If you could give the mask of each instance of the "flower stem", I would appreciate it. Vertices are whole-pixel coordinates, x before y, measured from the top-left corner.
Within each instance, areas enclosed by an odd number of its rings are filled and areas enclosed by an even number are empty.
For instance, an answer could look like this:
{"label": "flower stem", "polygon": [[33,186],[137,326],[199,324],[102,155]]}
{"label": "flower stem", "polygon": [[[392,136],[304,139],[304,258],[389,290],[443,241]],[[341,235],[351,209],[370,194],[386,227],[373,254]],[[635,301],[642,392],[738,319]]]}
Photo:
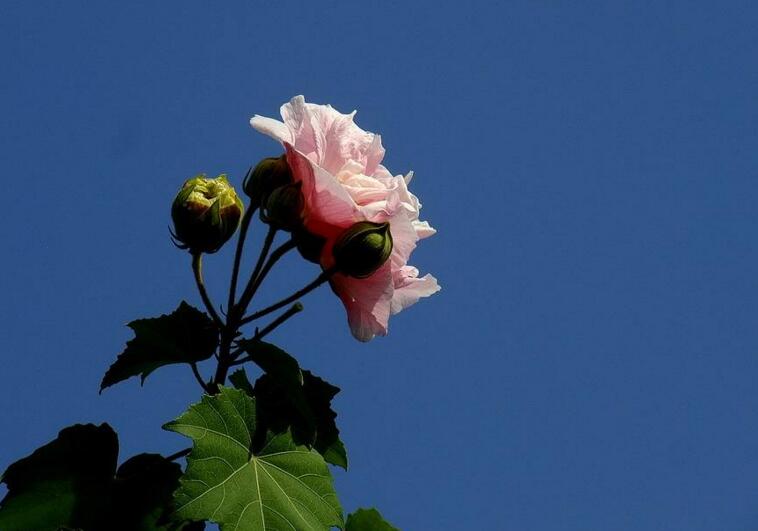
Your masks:
{"label": "flower stem", "polygon": [[329,280],[337,271],[336,266],[332,268],[322,271],[320,275],[310,283],[301,289],[284,299],[261,310],[241,319],[240,326],[251,322],[295,301],[318,287]]}
{"label": "flower stem", "polygon": [[228,300],[227,311],[231,311],[234,305],[236,296],[236,291],[243,249],[250,222],[256,209],[251,207],[246,210],[243,216],[240,226],[240,230],[238,236],[232,272]]}
{"label": "flower stem", "polygon": [[186,449],[182,450],[166,457],[165,459],[169,461],[173,461],[180,458],[187,456],[191,451],[191,447]]}
{"label": "flower stem", "polygon": [[273,227],[269,227],[265,240],[257,261],[256,265],[235,309],[235,313],[242,316],[250,302],[256,288],[256,281],[264,266],[264,264],[274,240],[277,230]]}
{"label": "flower stem", "polygon": [[[252,299],[265,278],[277,261],[289,251],[295,248],[296,244],[294,240],[290,239],[278,247],[273,251],[263,267],[256,277],[250,291],[250,301]],[[246,306],[242,311],[246,310]]]}
{"label": "flower stem", "polygon": [[195,362],[192,362],[190,365],[192,369],[194,375],[200,385],[205,392],[209,392],[209,388],[208,386],[202,377]]}
{"label": "flower stem", "polygon": [[256,332],[253,339],[261,339],[270,333],[292,317],[303,310],[303,305],[299,302],[295,302],[290,308],[275,319],[265,327]]}
{"label": "flower stem", "polygon": [[[266,326],[255,333],[253,340],[260,340],[278,327],[290,318],[303,310],[303,305],[297,301],[285,312],[279,316]],[[239,348],[229,354],[234,361],[230,362],[230,366],[240,365],[250,360],[250,356],[242,359],[235,359],[244,351]]]}
{"label": "flower stem", "polygon": [[193,253],[192,258],[192,267],[198,290],[208,312],[218,327],[223,328],[224,324],[214,307],[212,302],[208,294],[203,280],[202,269],[202,253]]}

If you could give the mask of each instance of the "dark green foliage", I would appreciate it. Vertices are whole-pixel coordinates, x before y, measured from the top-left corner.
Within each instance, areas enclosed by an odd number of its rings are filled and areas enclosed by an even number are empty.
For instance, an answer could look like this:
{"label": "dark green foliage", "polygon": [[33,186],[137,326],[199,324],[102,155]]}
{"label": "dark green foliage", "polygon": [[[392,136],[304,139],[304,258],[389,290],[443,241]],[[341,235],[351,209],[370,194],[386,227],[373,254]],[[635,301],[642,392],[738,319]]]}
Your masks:
{"label": "dark green foliage", "polygon": [[155,318],[141,319],[133,321],[127,325],[135,332],[135,337],[127,343],[126,349],[118,357],[105,374],[101,384],[101,390],[133,376],[141,375],[142,383],[151,372],[160,367],[170,364],[198,362],[210,358],[218,345],[219,338],[216,326],[207,315],[183,301],[173,313]]}
{"label": "dark green foliage", "polygon": [[118,443],[116,435],[107,423],[97,426],[90,424],[70,426],[61,431],[56,439],[8,467],[2,478],[9,491],[0,504],[0,528],[4,531],[53,531],[64,528],[92,531],[110,530],[117,531],[164,531],[175,530],[192,531],[204,529],[204,523],[161,524],[161,519],[170,507],[173,491],[178,487],[181,470],[180,466],[156,454],[142,454],[129,459],[117,469]]}
{"label": "dark green foliage", "polygon": [[258,448],[265,440],[267,432],[281,433],[289,430],[296,443],[315,448],[330,463],[346,469],[348,464],[345,448],[339,437],[339,431],[336,425],[336,414],[331,407],[331,401],[340,390],[309,371],[301,369],[295,359],[274,345],[259,341],[246,341],[240,343],[252,360],[264,370],[264,374],[251,387],[243,373],[236,372],[231,379],[233,385],[244,390],[256,398],[256,412],[259,429],[255,434],[253,446]]}
{"label": "dark green foliage", "polygon": [[345,531],[399,531],[397,528],[387,523],[375,508],[367,509],[360,508],[348,516],[346,523]]}

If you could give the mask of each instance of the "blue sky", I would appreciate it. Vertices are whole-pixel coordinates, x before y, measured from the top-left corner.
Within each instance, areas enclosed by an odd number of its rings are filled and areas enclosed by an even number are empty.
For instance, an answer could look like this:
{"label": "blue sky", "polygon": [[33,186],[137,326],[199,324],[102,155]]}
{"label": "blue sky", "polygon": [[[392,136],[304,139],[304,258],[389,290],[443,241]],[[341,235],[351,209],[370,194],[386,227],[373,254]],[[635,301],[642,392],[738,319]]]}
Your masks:
{"label": "blue sky", "polygon": [[[394,318],[389,336],[364,345],[351,339],[339,301],[326,288],[304,299],[306,311],[271,338],[343,391],[335,402],[352,469],[334,474],[345,509],[374,504],[402,530],[746,530],[758,527],[758,152],[757,8],[753,2],[465,2],[294,3],[116,2],[4,2],[1,8],[0,155],[4,174],[1,274],[0,353],[2,360],[0,469],[45,442],[70,422],[109,422],[119,431],[123,457],[144,451],[176,451],[187,443],[160,428],[199,396],[187,368],[163,368],[142,387],[132,380],[97,395],[99,379],[131,335],[124,322],[172,310],[183,297],[198,305],[186,257],[168,241],[169,204],[182,180],[199,172],[228,173],[237,184],[250,163],[279,152],[279,146],[247,125],[254,113],[276,117],[279,105],[297,93],[347,112],[358,108],[358,125],[383,134],[387,166],[396,173],[415,170],[413,188],[424,204],[423,214],[440,232],[415,251],[414,264],[438,277],[444,291]],[[314,267],[292,258],[263,292],[271,300],[313,278]],[[221,299],[231,256],[226,249],[205,261],[210,290]]]}

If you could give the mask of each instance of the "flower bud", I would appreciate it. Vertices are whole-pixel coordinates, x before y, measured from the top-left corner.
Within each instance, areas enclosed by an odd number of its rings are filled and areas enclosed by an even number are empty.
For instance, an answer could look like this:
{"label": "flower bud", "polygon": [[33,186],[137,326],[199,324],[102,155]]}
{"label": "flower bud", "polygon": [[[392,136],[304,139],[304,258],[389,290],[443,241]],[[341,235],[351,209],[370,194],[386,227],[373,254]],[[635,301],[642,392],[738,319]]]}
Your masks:
{"label": "flower bud", "polygon": [[293,240],[294,240],[298,250],[303,258],[313,263],[320,264],[321,253],[326,242],[326,239],[319,236],[308,231],[305,228],[301,227],[293,232]]}
{"label": "flower bud", "polygon": [[261,220],[280,230],[291,231],[299,227],[302,223],[302,216],[304,205],[304,198],[301,189],[303,183],[297,182],[278,187],[271,192],[264,200],[261,211]]}
{"label": "flower bud", "polygon": [[393,244],[389,223],[358,222],[342,233],[335,243],[332,251],[337,266],[342,273],[357,278],[364,278],[369,276],[381,267],[391,255]]}
{"label": "flower bud", "polygon": [[219,250],[237,229],[243,210],[243,206],[233,187],[229,184],[225,175],[214,178],[208,178],[204,175],[199,175],[186,181],[174,200],[171,213],[174,226],[173,236],[181,249],[188,249],[193,253],[213,253]]}
{"label": "flower bud", "polygon": [[293,179],[291,171],[284,155],[283,156],[266,158],[260,161],[257,165],[246,177],[243,183],[243,191],[251,198],[251,208],[264,205],[266,197],[277,188],[292,183]]}

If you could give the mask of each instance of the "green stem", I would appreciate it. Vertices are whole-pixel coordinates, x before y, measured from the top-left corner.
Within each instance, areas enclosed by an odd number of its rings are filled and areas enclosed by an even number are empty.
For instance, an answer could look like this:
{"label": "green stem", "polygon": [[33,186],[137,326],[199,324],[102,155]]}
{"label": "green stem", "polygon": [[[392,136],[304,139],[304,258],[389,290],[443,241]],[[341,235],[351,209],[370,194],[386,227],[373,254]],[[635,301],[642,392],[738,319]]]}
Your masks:
{"label": "green stem", "polygon": [[[263,265],[263,260],[268,253],[275,235],[275,229],[270,229],[256,267],[245,290],[238,304],[232,307],[227,322],[220,347],[217,368],[211,388],[211,392],[216,392],[219,385],[223,385],[229,369],[233,364],[240,351],[231,352],[231,344],[239,327],[243,325],[241,318],[247,306],[265,277],[276,262],[287,252],[296,246],[292,239],[277,248]],[[263,337],[292,316],[302,310],[302,305],[297,304],[256,334],[257,339]]]}
{"label": "green stem", "polygon": [[319,276],[306,286],[284,299],[272,305],[241,319],[239,324],[241,326],[255,320],[281,308],[286,305],[294,302],[298,299],[310,292],[329,280],[337,271],[336,266],[321,272]]}
{"label": "green stem", "polygon": [[186,449],[182,450],[166,457],[165,459],[169,461],[173,461],[182,457],[183,457],[187,456],[191,451],[191,447]]}
{"label": "green stem", "polygon": [[[250,297],[251,301],[265,278],[274,265],[278,262],[278,260],[288,252],[296,247],[295,239],[290,239],[272,252],[269,258],[254,280],[251,290]],[[247,309],[246,307],[242,309],[243,313]]]}
{"label": "green stem", "polygon": [[209,388],[202,377],[200,373],[196,363],[192,362],[190,365],[192,369],[194,375],[200,385],[205,392],[209,392]]}
{"label": "green stem", "polygon": [[245,212],[242,219],[238,236],[230,285],[229,295],[228,300],[227,311],[230,312],[234,306],[236,295],[236,291],[243,249],[250,223],[256,208],[250,207]]}
{"label": "green stem", "polygon": [[239,301],[235,308],[235,314],[242,316],[246,310],[251,300],[256,288],[256,281],[264,266],[264,264],[274,240],[277,230],[273,227],[269,227],[265,240],[254,269]]}
{"label": "green stem", "polygon": [[[259,340],[263,338],[289,319],[303,310],[303,305],[297,301],[285,312],[275,319],[265,327],[257,331],[253,337],[253,340]],[[243,351],[243,349],[239,348],[229,354],[232,360],[229,365],[233,366],[245,363],[246,361],[250,361],[249,357],[238,360],[236,359]]]}
{"label": "green stem", "polygon": [[208,294],[203,280],[202,269],[202,253],[193,253],[192,257],[192,267],[197,287],[206,308],[214,321],[219,328],[223,328],[224,324],[214,307],[212,302]]}
{"label": "green stem", "polygon": [[256,332],[253,339],[261,339],[270,333],[292,317],[303,310],[303,305],[299,302],[295,302],[290,308],[275,319],[265,327]]}

